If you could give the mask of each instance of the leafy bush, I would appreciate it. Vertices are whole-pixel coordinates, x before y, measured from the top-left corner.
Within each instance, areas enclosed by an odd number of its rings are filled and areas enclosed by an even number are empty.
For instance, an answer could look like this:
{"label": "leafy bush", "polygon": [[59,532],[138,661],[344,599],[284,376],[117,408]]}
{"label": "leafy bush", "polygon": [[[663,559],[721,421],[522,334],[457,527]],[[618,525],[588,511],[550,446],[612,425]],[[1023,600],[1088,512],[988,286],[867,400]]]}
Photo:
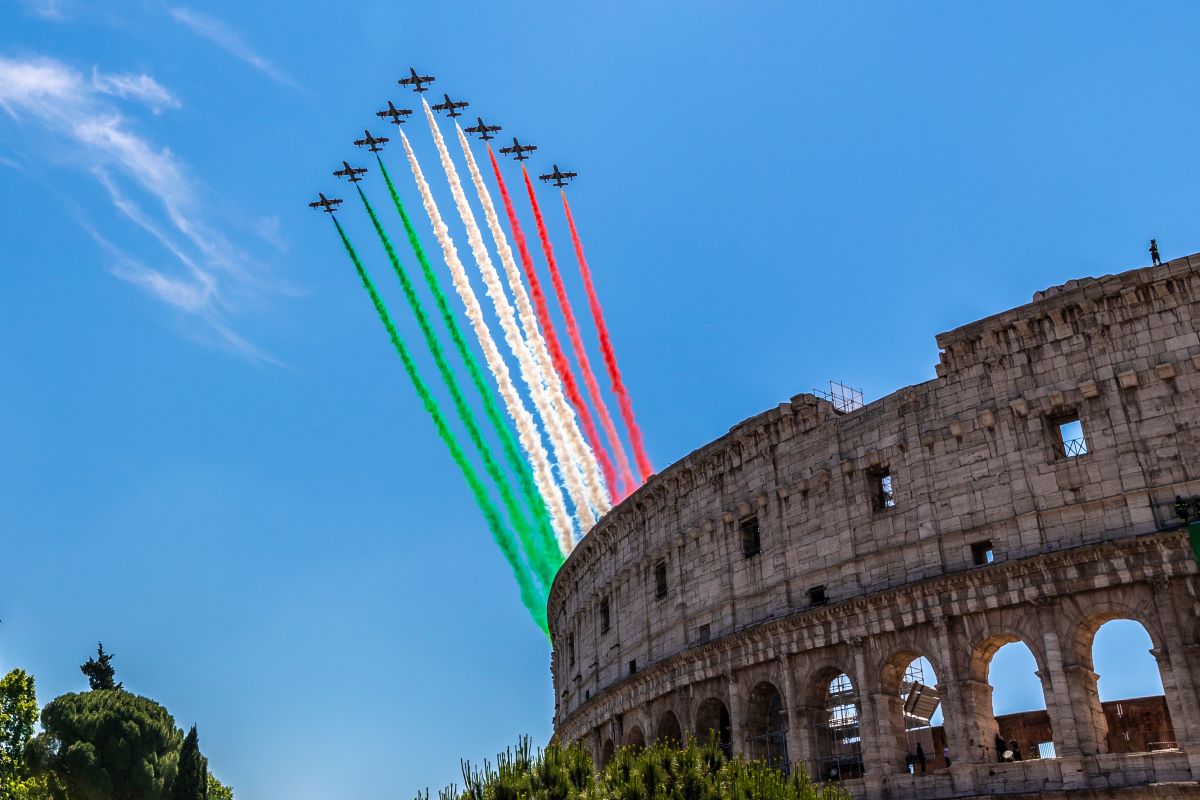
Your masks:
{"label": "leafy bush", "polygon": [[[589,752],[579,745],[564,747],[555,745],[533,752],[528,738],[498,757],[495,766],[486,760],[480,769],[463,762],[464,789],[452,786],[439,793],[439,800],[848,800],[849,794],[835,784],[814,784],[801,769],[788,774],[760,762],[726,758],[714,741],[703,745],[692,739],[685,748],[662,742],[647,748],[626,747],[619,749],[603,770],[596,772]],[[418,794],[418,800],[430,800],[428,791]]]}

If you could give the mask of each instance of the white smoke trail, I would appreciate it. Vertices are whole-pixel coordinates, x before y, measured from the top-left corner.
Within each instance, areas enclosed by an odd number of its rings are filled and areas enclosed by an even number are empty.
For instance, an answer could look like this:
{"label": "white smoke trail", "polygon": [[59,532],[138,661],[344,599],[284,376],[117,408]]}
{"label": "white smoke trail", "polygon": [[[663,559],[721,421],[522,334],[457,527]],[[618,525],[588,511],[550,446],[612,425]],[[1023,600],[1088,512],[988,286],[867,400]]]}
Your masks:
{"label": "white smoke trail", "polygon": [[[465,307],[467,316],[481,345],[488,366],[497,382],[501,396],[509,413],[515,424],[519,441],[533,467],[535,483],[547,506],[553,526],[561,541],[565,531],[569,541],[571,527],[570,518],[553,476],[553,472],[534,420],[517,391],[508,369],[486,323],[478,300],[471,286],[447,227],[443,220],[411,145],[404,132],[399,132],[426,211],[450,271],[454,286]],[[581,523],[585,520],[589,529],[595,520],[584,502]]]}
{"label": "white smoke trail", "polygon": [[580,516],[585,533],[594,523],[593,510],[604,514],[611,505],[602,484],[588,477],[585,483],[573,462],[561,418],[555,413],[527,342],[523,338],[512,307],[503,289],[503,284],[494,266],[437,122],[427,102],[423,101],[426,116],[460,217],[466,229],[468,241],[484,282],[487,294],[493,302],[506,341],[517,362],[523,379],[529,388],[535,406],[541,417],[560,465],[563,478],[574,500],[588,507],[585,517],[592,517],[592,522],[587,522],[584,515]]}
{"label": "white smoke trail", "polygon": [[[553,408],[563,421],[573,454],[586,471],[593,486],[603,486],[602,474],[595,456],[579,428],[574,411],[566,401],[560,377],[554,368],[545,340],[542,336],[532,304],[524,286],[524,282],[491,197],[462,128],[456,125],[457,134],[474,184],[516,303],[519,318],[526,340],[532,346],[536,365],[541,369],[541,377],[546,383]],[[612,506],[608,505],[600,509],[603,514]]]}

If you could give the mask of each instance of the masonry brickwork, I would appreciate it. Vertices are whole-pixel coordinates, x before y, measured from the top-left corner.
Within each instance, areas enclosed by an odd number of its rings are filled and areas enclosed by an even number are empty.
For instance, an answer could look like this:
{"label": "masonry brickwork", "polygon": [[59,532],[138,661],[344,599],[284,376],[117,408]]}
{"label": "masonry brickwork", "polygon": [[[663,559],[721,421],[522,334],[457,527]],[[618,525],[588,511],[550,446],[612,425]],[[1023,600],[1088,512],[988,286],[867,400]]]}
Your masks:
{"label": "masonry brickwork", "polygon": [[[578,545],[556,578],[549,600],[556,739],[584,743],[601,762],[617,745],[716,732],[733,752],[784,759],[820,778],[838,777],[856,797],[943,798],[989,794],[1195,796],[1200,767],[1200,579],[1176,501],[1200,494],[1200,254],[1155,267],[1071,283],[1035,294],[1034,302],[939,335],[937,376],[845,414],[809,393],[749,420],[655,476],[606,516]],[[1093,669],[1092,643],[1099,626],[1111,619],[1134,619],[1148,631],[1162,678],[1170,730],[1151,752],[1114,752]],[[997,764],[988,664],[999,646],[1020,640],[1033,653],[1045,698],[1052,757]],[[927,754],[943,768],[910,775],[911,738],[902,707],[906,664],[924,655],[936,674],[948,768],[938,752]]]}

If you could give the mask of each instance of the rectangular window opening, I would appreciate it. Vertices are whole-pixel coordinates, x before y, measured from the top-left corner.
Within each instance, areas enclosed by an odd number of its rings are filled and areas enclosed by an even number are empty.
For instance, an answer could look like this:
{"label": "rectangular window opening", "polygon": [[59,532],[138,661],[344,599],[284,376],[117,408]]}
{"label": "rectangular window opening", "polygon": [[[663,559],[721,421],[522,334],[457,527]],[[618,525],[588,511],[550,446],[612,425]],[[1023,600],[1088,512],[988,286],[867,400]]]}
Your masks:
{"label": "rectangular window opening", "polygon": [[567,641],[568,657],[568,662],[569,666],[573,667],[576,661],[575,640],[574,633],[568,635]]}
{"label": "rectangular window opening", "polygon": [[602,635],[608,632],[610,628],[610,613],[609,600],[606,598],[601,601],[600,610],[600,631]]}
{"label": "rectangular window opening", "polygon": [[872,500],[872,507],[874,511],[879,512],[894,508],[896,504],[894,490],[893,477],[888,467],[884,467],[868,471]]}
{"label": "rectangular window opening", "polygon": [[667,575],[667,565],[665,560],[660,560],[655,566],[655,595],[658,600],[666,597],[668,592]]}
{"label": "rectangular window opening", "polygon": [[709,641],[711,637],[711,631],[710,624],[706,624],[699,626],[697,637],[698,643],[705,643]]}
{"label": "rectangular window opening", "polygon": [[1089,452],[1083,425],[1077,413],[1056,417],[1051,420],[1051,424],[1055,438],[1052,443],[1055,454],[1058,458],[1075,458],[1085,455]]}
{"label": "rectangular window opening", "polygon": [[825,585],[810,588],[807,593],[810,606],[821,606],[828,603],[828,599],[826,594]]}
{"label": "rectangular window opening", "polygon": [[971,544],[971,550],[973,561],[975,565],[985,565],[993,563],[994,559],[994,555],[993,546],[991,540],[986,540]]}
{"label": "rectangular window opening", "polygon": [[739,525],[741,536],[742,550],[744,557],[748,558],[757,555],[761,551],[760,526],[757,516],[749,516],[740,521]]}
{"label": "rectangular window opening", "polygon": [[636,658],[628,662],[628,671],[629,675],[634,675],[637,671],[637,665]]}

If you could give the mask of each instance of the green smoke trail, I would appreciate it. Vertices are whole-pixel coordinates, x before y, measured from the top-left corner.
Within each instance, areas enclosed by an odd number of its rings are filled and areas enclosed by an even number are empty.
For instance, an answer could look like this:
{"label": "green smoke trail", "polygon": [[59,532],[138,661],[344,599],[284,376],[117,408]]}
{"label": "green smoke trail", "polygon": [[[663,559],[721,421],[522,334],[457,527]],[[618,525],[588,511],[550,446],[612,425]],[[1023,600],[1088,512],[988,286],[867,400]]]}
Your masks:
{"label": "green smoke trail", "polygon": [[348,254],[384,326],[425,409],[430,415],[438,434],[450,451],[452,458],[463,474],[496,542],[509,564],[518,584],[522,601],[533,617],[536,624],[548,635],[545,605],[523,565],[512,536],[505,528],[503,518],[492,504],[482,483],[454,438],[435,400],[418,372],[416,365],[400,337],[381,298],[339,221],[334,216],[333,221]]}
{"label": "green smoke trail", "polygon": [[565,559],[551,528],[545,504],[534,482],[531,468],[521,455],[515,437],[506,424],[477,359],[470,350],[421,244],[418,236],[381,158],[377,155],[377,162],[394,204],[401,217],[410,245],[416,256],[440,314],[449,331],[452,342],[466,366],[471,379],[482,399],[485,413],[500,437],[507,461],[520,480],[523,494],[538,518],[542,547],[538,548],[544,561],[550,566],[548,577],[550,581]]}
{"label": "green smoke trail", "polygon": [[549,566],[543,549],[534,538],[534,528],[526,518],[511,488],[480,431],[474,416],[461,391],[414,286],[398,257],[377,215],[360,186],[359,195],[401,284],[403,292],[427,344],[440,374],[451,395],[457,414],[467,430],[470,439],[481,456],[485,470],[496,486],[502,501],[519,536],[522,548],[547,595],[557,565]]}

